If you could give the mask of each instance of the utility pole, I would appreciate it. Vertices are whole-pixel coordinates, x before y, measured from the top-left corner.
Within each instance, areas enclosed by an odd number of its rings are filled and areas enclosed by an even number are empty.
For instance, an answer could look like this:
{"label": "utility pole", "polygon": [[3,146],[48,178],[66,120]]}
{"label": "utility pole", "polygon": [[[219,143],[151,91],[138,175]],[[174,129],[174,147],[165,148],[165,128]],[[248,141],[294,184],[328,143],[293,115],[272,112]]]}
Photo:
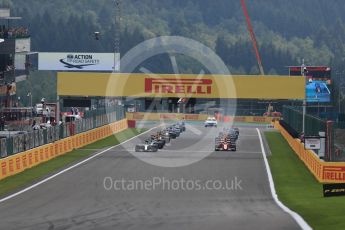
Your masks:
{"label": "utility pole", "polygon": [[115,4],[115,35],[114,54],[114,65],[113,72],[120,72],[120,63],[116,63],[120,61],[120,49],[121,31],[121,11],[122,0],[114,0]]}
{"label": "utility pole", "polygon": [[[306,111],[307,101],[306,96],[308,95],[305,95],[305,97],[303,101],[303,111],[302,130],[304,136],[305,134],[305,123]],[[307,85],[307,69],[303,58],[301,68],[301,72],[302,76],[305,78],[305,85]]]}

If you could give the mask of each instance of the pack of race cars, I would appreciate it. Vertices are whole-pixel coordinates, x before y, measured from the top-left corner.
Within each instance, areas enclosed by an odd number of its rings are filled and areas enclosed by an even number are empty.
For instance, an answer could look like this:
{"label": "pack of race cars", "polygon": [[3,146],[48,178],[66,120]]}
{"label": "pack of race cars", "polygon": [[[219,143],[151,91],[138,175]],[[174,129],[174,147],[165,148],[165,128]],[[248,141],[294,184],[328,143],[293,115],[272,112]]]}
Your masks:
{"label": "pack of race cars", "polygon": [[175,139],[180,136],[182,132],[186,131],[185,123],[183,122],[178,122],[168,127],[153,134],[142,143],[135,146],[135,151],[138,152],[156,152],[160,149],[164,148],[165,145],[171,141],[171,139]]}
{"label": "pack of race cars", "polygon": [[[163,149],[166,144],[170,143],[171,139],[175,139],[179,137],[185,130],[186,132],[186,127],[184,122],[178,122],[153,134],[151,134],[149,138],[145,139],[143,143],[138,144],[134,147],[136,152],[156,152],[160,149]],[[215,151],[237,151],[236,143],[239,137],[239,128],[224,128],[223,131],[219,132],[215,139]]]}
{"label": "pack of race cars", "polygon": [[239,137],[239,129],[237,128],[228,128],[230,129],[225,129],[221,132],[218,135],[215,139],[215,151],[235,151],[237,150],[236,145],[236,143]]}

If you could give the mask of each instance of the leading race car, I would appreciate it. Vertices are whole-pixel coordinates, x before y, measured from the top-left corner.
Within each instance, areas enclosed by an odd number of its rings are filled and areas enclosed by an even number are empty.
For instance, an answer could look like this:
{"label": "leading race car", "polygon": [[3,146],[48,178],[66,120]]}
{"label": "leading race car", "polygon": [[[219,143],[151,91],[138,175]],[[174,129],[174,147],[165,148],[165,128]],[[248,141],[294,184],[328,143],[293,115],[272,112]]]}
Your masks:
{"label": "leading race car", "polygon": [[224,132],[220,132],[218,136],[215,139],[215,151],[236,151],[237,147],[236,149],[237,134],[235,132],[231,132],[228,130],[224,130]]}
{"label": "leading race car", "polygon": [[227,138],[216,138],[215,141],[215,151],[236,151],[236,141],[231,140]]}
{"label": "leading race car", "polygon": [[137,144],[135,147],[135,152],[157,152],[158,150],[158,145],[154,143],[149,140],[146,140],[145,143],[141,144]]}

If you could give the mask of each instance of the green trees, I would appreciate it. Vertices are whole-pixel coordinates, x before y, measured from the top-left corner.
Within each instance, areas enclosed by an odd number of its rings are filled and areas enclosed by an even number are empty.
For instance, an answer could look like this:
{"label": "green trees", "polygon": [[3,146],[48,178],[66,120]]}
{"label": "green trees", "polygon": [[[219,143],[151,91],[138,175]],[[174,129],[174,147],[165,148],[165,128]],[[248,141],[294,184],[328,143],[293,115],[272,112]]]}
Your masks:
{"label": "green trees", "polygon": [[[121,50],[122,54],[143,40],[162,35],[178,35],[195,39],[214,49],[230,69],[240,70],[246,73],[254,72],[253,66],[257,65],[247,30],[239,0],[219,0],[215,1],[203,0],[127,0],[122,3],[122,17]],[[345,14],[345,5],[339,1],[317,0],[279,0],[251,1],[247,0],[247,4],[257,38],[265,69],[267,73],[287,73],[285,66],[290,65],[298,65],[303,57],[311,65],[333,65],[337,68],[342,68],[345,48]],[[35,0],[0,0],[0,5],[11,7],[13,15],[23,16],[22,24],[29,27],[32,34],[32,49],[36,51],[63,51],[112,52],[114,48],[114,39],[115,28],[114,22],[115,6],[112,0],[63,0],[57,1]],[[101,39],[97,42],[92,35],[94,31],[101,31]],[[161,71],[169,68],[166,66],[161,66]],[[189,71],[194,67],[184,69]]]}

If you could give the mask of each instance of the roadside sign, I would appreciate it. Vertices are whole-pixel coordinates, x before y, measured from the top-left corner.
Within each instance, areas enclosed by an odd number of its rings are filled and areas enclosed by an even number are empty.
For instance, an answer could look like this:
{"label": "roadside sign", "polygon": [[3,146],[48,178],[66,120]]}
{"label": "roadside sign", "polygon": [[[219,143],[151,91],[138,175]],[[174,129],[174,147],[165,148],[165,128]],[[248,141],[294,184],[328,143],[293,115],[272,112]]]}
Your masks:
{"label": "roadside sign", "polygon": [[320,137],[305,137],[305,148],[311,150],[317,150],[321,149],[321,142]]}

